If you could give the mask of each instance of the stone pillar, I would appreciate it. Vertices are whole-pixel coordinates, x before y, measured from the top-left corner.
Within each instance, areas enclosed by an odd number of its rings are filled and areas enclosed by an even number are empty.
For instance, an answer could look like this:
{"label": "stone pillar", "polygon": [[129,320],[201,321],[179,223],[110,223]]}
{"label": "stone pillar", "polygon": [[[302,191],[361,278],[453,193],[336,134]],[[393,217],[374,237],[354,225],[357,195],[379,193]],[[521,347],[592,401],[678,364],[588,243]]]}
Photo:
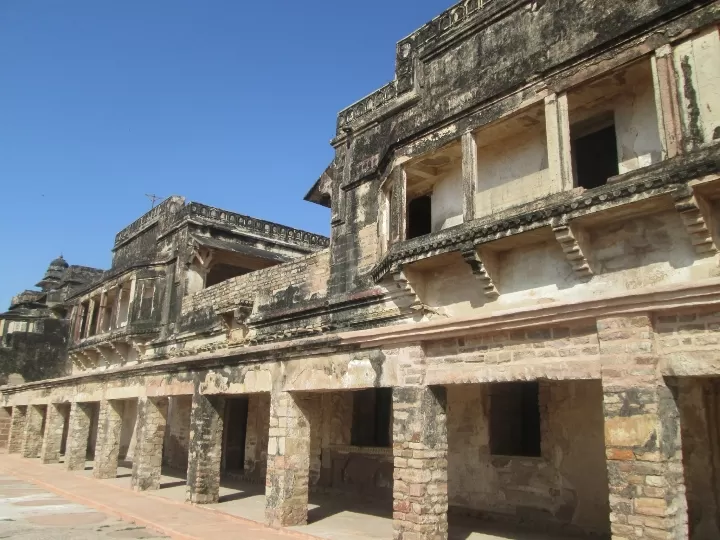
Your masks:
{"label": "stone pillar", "polygon": [[307,524],[311,436],[311,426],[310,419],[320,407],[321,394],[293,394],[286,392],[273,392],[271,396],[267,470],[266,477],[266,524],[275,527],[295,526]]}
{"label": "stone pillar", "polygon": [[24,438],[27,412],[27,406],[14,406],[12,411],[10,431],[8,446],[8,453],[20,453],[21,451]]}
{"label": "stone pillar", "polygon": [[162,466],[163,444],[167,420],[168,406],[168,397],[148,397],[138,399],[137,433],[137,439],[133,464],[131,483],[132,489],[137,491],[154,490],[159,489],[162,472]]}
{"label": "stone pillar", "polygon": [[2,407],[0,410],[0,448],[7,448],[9,440],[11,423],[12,413],[12,407]]}
{"label": "stone pillar", "polygon": [[646,315],[598,319],[597,323],[601,354],[603,355],[602,377],[604,400],[606,457],[609,481],[610,515],[612,538],[616,540],[635,540],[656,539],[679,540],[688,538],[688,523],[682,455],[679,413],[672,388],[667,385],[659,373],[651,317]]}
{"label": "stone pillar", "polygon": [[672,46],[666,45],[655,51],[652,60],[652,67],[656,108],[660,138],[666,158],[676,157],[682,150],[682,125],[677,84],[678,79],[674,66]]}
{"label": "stone pillar", "polygon": [[225,405],[225,399],[220,396],[208,396],[195,393],[192,400],[190,427],[188,467],[187,478],[186,501],[198,504],[210,504],[218,502],[219,496],[223,432],[223,421]]}
{"label": "stone pillar", "polygon": [[475,219],[475,197],[477,190],[478,166],[477,144],[473,133],[469,132],[462,135],[462,167],[463,189],[463,221],[466,222]]}
{"label": "stone pillar", "polygon": [[22,456],[28,458],[35,458],[39,456],[42,447],[43,439],[43,424],[45,413],[45,406],[30,405],[27,409],[27,415],[24,436],[21,451]]}
{"label": "stone pillar", "polygon": [[552,94],[545,99],[546,136],[547,142],[549,173],[553,192],[567,191],[573,189],[574,185],[572,166],[570,128],[567,94]]}
{"label": "stone pillar", "polygon": [[58,463],[62,444],[62,439],[65,422],[65,417],[62,410],[63,404],[54,404],[50,403],[47,408],[44,437],[40,454],[41,462],[45,464]]}
{"label": "stone pillar", "polygon": [[407,202],[407,177],[404,168],[399,166],[392,171],[391,188],[391,194],[389,202],[389,233],[388,248],[394,244],[405,240],[406,236]]}
{"label": "stone pillar", "polygon": [[96,307],[94,298],[89,300],[87,313],[86,318],[87,316],[85,327],[85,331],[83,336],[80,337],[86,338],[93,335],[92,321],[94,315],[94,311]]}
{"label": "stone pillar", "polygon": [[117,478],[117,473],[121,433],[123,420],[124,402],[116,400],[104,400],[100,403],[93,475],[97,479]]}
{"label": "stone pillar", "polygon": [[65,461],[67,470],[71,471],[84,470],[87,454],[88,441],[90,433],[94,403],[86,403],[72,402],[69,418],[69,425],[68,436],[66,447]]}
{"label": "stone pillar", "polygon": [[393,509],[393,540],[443,540],[448,538],[447,513],[448,509],[447,434],[447,408],[446,389],[442,387],[408,387],[393,389],[393,452],[394,456]]}

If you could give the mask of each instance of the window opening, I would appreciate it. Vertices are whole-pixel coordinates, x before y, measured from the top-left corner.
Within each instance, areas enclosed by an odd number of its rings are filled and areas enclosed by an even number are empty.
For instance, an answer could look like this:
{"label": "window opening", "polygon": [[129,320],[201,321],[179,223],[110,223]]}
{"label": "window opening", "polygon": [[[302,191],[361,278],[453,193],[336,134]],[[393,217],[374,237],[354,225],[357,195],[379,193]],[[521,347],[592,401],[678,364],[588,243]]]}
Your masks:
{"label": "window opening", "polygon": [[353,392],[353,416],[351,442],[352,446],[371,447],[391,447],[392,413],[392,388],[375,388]]}
{"label": "window opening", "polygon": [[[595,125],[588,129],[587,124],[572,128],[578,135],[573,137],[572,148],[573,162],[577,186],[590,189],[605,185],[610,177],[618,175],[619,171],[616,130],[614,122],[610,119],[608,124],[608,119],[591,121]],[[601,123],[602,127],[598,127],[597,123]]]}
{"label": "window opening", "polygon": [[541,437],[539,395],[539,385],[536,381],[531,383],[500,383],[491,385],[490,404],[490,437],[491,455],[537,457],[541,457]]}
{"label": "window opening", "polygon": [[424,196],[418,197],[409,201],[407,212],[408,216],[407,221],[407,239],[415,238],[421,236],[426,235],[432,232],[431,198],[428,194]]}

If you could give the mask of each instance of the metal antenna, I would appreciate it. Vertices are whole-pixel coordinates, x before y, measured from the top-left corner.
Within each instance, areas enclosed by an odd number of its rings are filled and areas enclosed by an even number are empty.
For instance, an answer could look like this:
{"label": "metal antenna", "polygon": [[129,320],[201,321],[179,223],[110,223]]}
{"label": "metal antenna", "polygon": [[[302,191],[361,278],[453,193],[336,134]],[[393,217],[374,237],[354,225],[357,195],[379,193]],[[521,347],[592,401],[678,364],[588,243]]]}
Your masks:
{"label": "metal antenna", "polygon": [[151,209],[155,207],[156,202],[161,200],[164,198],[158,196],[154,194],[145,194],[145,196],[149,198],[151,201]]}

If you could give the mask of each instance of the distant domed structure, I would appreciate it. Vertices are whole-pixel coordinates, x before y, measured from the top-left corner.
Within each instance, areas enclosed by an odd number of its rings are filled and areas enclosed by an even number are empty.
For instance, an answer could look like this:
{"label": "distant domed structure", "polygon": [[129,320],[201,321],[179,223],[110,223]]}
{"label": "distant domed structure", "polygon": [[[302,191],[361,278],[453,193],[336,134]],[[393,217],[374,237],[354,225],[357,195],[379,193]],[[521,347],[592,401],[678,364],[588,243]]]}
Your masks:
{"label": "distant domed structure", "polygon": [[69,266],[69,265],[61,254],[57,259],[52,260],[42,280],[35,285],[45,291],[53,290],[61,280],[64,273]]}

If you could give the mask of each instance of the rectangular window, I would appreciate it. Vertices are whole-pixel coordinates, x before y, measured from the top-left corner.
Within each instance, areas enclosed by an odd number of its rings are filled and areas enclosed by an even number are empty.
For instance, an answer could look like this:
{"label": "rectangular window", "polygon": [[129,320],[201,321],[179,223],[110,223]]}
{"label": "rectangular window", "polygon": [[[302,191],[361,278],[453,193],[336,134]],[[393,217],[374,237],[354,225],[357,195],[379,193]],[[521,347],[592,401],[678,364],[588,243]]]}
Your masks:
{"label": "rectangular window", "polygon": [[572,152],[574,169],[577,186],[589,189],[595,188],[606,184],[608,179],[619,174],[619,168],[616,131],[614,121],[611,115],[604,115],[572,127]]}
{"label": "rectangular window", "polygon": [[410,239],[429,234],[432,232],[432,220],[431,203],[432,199],[428,194],[408,201],[407,214],[407,239]]}
{"label": "rectangular window", "polygon": [[351,441],[352,446],[371,447],[391,447],[392,411],[392,388],[375,388],[353,392],[353,415]]}
{"label": "rectangular window", "polygon": [[492,385],[490,393],[490,440],[491,454],[495,455],[537,457],[541,457],[541,437],[539,395],[539,385],[536,381],[529,383],[501,383]]}

